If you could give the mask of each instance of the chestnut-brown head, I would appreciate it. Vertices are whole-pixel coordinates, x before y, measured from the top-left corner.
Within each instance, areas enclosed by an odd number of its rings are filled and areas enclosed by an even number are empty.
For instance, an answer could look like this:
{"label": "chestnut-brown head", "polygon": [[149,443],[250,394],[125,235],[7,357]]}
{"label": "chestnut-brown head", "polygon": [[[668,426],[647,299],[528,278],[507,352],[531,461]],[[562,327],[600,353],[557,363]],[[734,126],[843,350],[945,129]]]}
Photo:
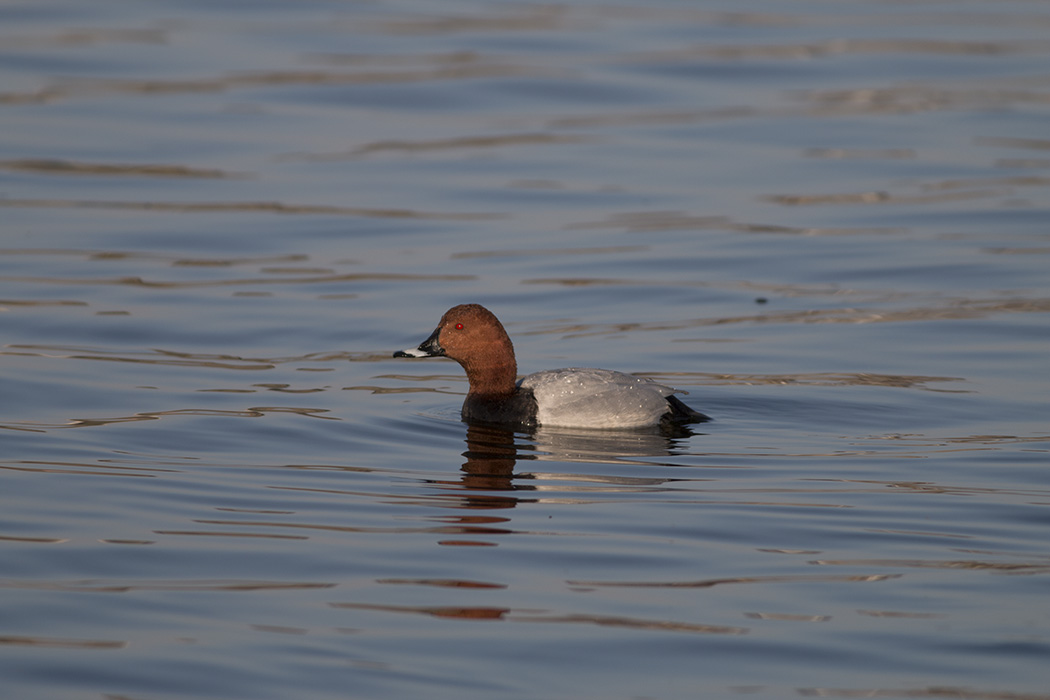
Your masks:
{"label": "chestnut-brown head", "polygon": [[443,316],[434,332],[416,349],[396,352],[394,357],[424,357],[445,356],[458,362],[465,369],[470,385],[470,393],[483,396],[495,396],[512,394],[515,389],[516,365],[512,343],[501,323],[492,312],[479,304],[462,304],[449,309]]}

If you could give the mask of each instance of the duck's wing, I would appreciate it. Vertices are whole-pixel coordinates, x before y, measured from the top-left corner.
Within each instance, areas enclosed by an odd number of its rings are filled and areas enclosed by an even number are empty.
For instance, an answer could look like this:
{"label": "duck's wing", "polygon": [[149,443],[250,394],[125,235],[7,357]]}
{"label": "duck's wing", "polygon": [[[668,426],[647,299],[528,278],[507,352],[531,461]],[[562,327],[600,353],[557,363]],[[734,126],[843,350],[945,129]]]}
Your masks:
{"label": "duck's wing", "polygon": [[537,420],[540,425],[593,428],[629,428],[658,425],[668,415],[677,420],[698,420],[692,416],[702,416],[672,396],[674,389],[643,378],[611,370],[591,368],[567,368],[555,370],[548,370],[528,375],[518,385],[532,391],[537,403]]}

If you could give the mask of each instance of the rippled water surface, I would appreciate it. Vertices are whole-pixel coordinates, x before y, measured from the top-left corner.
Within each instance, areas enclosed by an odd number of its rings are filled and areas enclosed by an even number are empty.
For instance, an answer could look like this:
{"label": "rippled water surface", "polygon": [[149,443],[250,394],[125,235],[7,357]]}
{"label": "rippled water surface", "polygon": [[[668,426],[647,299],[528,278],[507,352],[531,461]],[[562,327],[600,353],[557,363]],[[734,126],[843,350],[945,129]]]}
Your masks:
{"label": "rippled water surface", "polygon": [[[1050,325],[1050,5],[1038,2],[602,2],[531,3],[314,0],[280,3],[12,0],[0,9],[0,697],[20,700],[705,698],[874,697],[1050,699]],[[521,371],[589,365],[640,373],[690,392],[683,400],[714,418],[684,434],[549,430],[509,432],[459,421],[465,378],[452,361],[392,359],[391,352],[424,340],[449,305],[479,301],[498,313],[515,341]]]}

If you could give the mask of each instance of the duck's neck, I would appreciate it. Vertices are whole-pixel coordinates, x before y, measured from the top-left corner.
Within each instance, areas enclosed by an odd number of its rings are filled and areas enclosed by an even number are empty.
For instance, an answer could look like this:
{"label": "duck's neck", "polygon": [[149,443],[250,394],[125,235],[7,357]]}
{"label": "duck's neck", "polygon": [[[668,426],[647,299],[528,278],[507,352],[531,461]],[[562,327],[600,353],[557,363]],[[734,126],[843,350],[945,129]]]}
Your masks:
{"label": "duck's neck", "polygon": [[510,396],[516,389],[517,372],[515,360],[512,353],[495,363],[490,361],[483,364],[463,364],[469,383],[469,394],[474,397],[481,398],[500,398]]}

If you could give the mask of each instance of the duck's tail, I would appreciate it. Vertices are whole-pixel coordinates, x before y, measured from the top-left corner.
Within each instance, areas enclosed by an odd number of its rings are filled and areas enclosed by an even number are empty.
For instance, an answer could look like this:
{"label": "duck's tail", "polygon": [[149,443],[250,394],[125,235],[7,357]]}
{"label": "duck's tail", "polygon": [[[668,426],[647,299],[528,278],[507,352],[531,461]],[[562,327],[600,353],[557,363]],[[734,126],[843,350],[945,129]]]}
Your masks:
{"label": "duck's tail", "polygon": [[667,417],[673,421],[683,423],[692,423],[707,422],[712,419],[708,416],[696,411],[677,398],[673,395],[668,395],[666,398],[670,408],[670,412]]}

